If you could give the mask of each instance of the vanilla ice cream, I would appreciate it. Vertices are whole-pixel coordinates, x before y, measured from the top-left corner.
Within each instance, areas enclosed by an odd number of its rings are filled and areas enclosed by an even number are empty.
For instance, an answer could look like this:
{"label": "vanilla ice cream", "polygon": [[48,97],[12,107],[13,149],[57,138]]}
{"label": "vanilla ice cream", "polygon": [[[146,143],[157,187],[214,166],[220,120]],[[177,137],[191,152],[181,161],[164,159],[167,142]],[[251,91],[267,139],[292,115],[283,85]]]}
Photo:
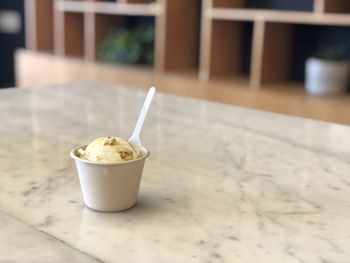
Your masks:
{"label": "vanilla ice cream", "polygon": [[110,137],[103,137],[95,140],[88,145],[85,150],[81,149],[79,150],[80,158],[92,161],[104,163],[118,163],[127,161],[132,160],[137,158],[136,154],[132,148],[127,141],[118,137],[108,136]]}

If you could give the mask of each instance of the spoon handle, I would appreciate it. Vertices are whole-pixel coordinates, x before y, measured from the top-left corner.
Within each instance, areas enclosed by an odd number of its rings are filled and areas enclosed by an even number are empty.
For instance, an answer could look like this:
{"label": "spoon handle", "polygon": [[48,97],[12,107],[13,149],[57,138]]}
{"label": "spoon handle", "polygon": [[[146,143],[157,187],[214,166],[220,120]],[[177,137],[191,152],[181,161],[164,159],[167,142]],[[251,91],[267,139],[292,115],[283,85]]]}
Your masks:
{"label": "spoon handle", "polygon": [[129,140],[135,143],[140,144],[140,138],[139,138],[144,121],[151,103],[154,95],[155,93],[155,88],[153,87],[152,86],[149,90],[145,100],[141,111],[139,116],[135,127],[133,133],[130,138]]}

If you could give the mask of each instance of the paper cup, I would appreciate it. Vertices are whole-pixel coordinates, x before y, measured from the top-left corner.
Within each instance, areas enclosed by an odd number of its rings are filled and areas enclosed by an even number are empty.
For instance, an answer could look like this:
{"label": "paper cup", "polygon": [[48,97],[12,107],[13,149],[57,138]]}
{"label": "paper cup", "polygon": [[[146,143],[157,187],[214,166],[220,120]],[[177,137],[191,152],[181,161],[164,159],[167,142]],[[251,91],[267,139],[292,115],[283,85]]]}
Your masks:
{"label": "paper cup", "polygon": [[85,205],[93,210],[107,212],[115,212],[125,210],[133,206],[136,202],[139,190],[144,164],[145,160],[149,155],[149,151],[143,147],[141,151],[141,157],[137,159],[120,163],[115,163],[109,164],[94,162],[82,159],[78,157],[78,149],[86,149],[87,145],[74,148],[70,153],[70,155],[75,161],[78,173],[84,201]]}

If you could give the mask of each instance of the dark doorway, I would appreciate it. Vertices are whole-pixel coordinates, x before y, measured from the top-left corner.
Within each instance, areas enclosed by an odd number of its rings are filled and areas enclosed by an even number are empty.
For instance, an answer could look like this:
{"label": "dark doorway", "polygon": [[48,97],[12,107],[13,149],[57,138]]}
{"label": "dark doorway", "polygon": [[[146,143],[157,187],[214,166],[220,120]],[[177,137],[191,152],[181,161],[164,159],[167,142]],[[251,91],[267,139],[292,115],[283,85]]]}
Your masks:
{"label": "dark doorway", "polygon": [[0,3],[0,88],[7,87],[13,87],[15,83],[14,54],[15,50],[25,46],[24,9],[24,0],[1,0]]}

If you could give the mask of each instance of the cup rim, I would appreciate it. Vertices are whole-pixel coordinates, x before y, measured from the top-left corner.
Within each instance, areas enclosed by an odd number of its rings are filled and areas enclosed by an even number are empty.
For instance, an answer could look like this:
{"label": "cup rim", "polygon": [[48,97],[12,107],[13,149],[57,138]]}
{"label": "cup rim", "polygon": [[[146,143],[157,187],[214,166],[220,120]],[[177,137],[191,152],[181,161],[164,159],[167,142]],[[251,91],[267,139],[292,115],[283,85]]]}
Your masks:
{"label": "cup rim", "polygon": [[70,151],[70,157],[75,160],[90,164],[105,166],[116,165],[124,165],[143,160],[149,157],[150,153],[151,152],[144,147],[141,148],[141,151],[145,153],[142,157],[134,159],[127,161],[121,162],[105,163],[93,161],[91,161],[84,159],[81,158],[76,155],[77,150],[85,147],[85,148],[89,145],[81,145],[74,148]]}

